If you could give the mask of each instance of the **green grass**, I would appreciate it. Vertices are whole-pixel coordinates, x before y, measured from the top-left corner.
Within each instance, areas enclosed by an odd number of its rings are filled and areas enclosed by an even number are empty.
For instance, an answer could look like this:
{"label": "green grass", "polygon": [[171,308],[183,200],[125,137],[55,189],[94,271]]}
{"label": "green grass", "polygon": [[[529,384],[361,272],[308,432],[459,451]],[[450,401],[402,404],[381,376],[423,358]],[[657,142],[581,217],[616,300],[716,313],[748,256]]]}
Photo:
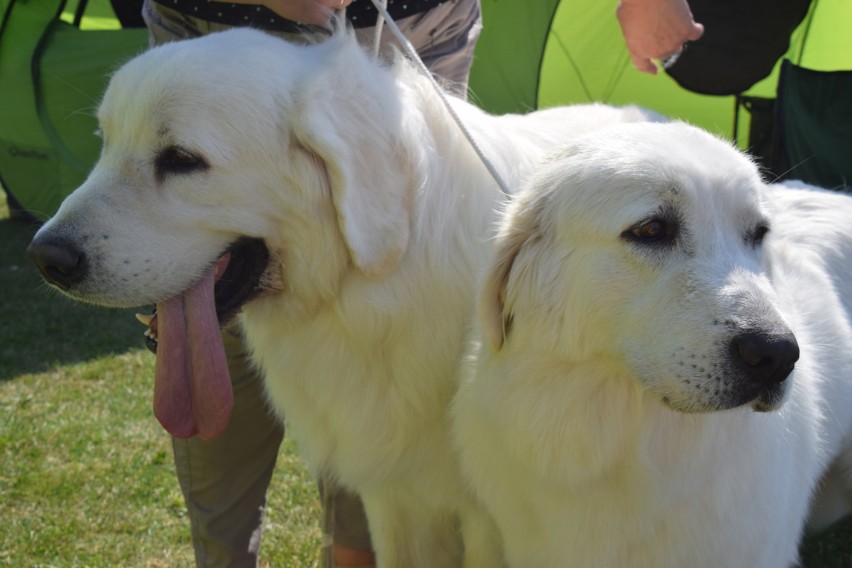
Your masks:
{"label": "green grass", "polygon": [[[169,567],[193,565],[188,521],[174,472],[169,440],[151,414],[154,357],[142,348],[142,329],[130,311],[101,309],[74,303],[47,288],[23,255],[35,228],[29,223],[10,219],[0,190],[0,313],[3,318],[0,334],[0,566],[29,567]],[[261,565],[294,568],[317,566],[320,542],[319,507],[315,486],[296,456],[292,442],[285,441],[271,486],[261,552]],[[802,551],[804,568],[852,568],[852,517],[824,532],[805,541]]]}
{"label": "green grass", "polygon": [[[133,318],[133,311],[105,309],[76,304],[47,288],[23,254],[35,228],[31,223],[10,219],[0,191],[0,313],[4,322],[0,326],[0,561],[0,566],[29,567],[169,567],[194,565],[188,521],[174,471],[169,439],[151,414],[154,357],[142,347],[142,326]],[[272,483],[261,552],[262,566],[309,567],[318,565],[320,540],[319,521],[320,509],[315,485],[296,456],[291,441],[285,441]]]}

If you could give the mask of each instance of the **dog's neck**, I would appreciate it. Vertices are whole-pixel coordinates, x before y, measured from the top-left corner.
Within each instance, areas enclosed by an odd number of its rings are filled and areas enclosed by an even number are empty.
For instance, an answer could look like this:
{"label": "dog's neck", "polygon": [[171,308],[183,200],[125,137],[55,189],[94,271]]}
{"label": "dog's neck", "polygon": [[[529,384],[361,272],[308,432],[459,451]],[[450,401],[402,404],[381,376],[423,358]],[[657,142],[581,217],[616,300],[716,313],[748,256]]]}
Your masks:
{"label": "dog's neck", "polygon": [[720,423],[727,421],[747,422],[753,418],[747,409],[711,414],[684,414],[668,409],[651,393],[644,389],[626,367],[603,359],[572,361],[543,354],[521,358],[509,356],[503,357],[498,353],[483,358],[479,364],[484,366],[489,383],[496,393],[491,402],[503,400],[512,402],[499,412],[507,419],[507,427],[518,431],[512,438],[528,440],[515,450],[527,454],[518,458],[546,478],[557,479],[563,489],[581,492],[600,483],[615,486],[626,479],[634,490],[641,491],[642,479],[649,484],[656,478],[671,475],[690,464],[703,462],[711,458],[695,454],[695,448],[719,446],[717,442],[695,444],[697,439],[718,437]]}

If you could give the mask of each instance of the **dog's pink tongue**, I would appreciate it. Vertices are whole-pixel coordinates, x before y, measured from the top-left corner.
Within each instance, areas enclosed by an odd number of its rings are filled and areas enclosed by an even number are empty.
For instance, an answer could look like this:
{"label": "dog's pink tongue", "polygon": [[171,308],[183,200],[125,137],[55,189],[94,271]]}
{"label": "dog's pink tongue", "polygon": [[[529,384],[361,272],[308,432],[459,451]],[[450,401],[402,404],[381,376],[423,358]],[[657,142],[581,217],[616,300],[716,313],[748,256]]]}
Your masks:
{"label": "dog's pink tongue", "polygon": [[213,294],[215,279],[215,269],[211,269],[203,278],[184,294],[157,305],[158,341],[154,395],[154,414],[165,429],[175,437],[186,438],[197,435],[204,439],[211,439],[222,433],[228,423],[233,404],[232,388],[215,309]]}

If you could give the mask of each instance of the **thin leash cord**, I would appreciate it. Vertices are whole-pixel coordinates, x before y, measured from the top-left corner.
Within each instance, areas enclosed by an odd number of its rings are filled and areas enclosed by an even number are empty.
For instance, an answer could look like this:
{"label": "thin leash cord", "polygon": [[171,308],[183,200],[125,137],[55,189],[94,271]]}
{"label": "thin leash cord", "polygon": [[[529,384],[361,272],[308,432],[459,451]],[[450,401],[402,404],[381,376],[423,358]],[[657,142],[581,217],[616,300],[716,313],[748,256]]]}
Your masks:
{"label": "thin leash cord", "polygon": [[[377,19],[374,35],[373,52],[374,57],[378,58],[380,51],[380,45],[383,27],[385,21],[384,17]],[[381,0],[381,5],[382,11],[386,12],[388,0]]]}
{"label": "thin leash cord", "polygon": [[[427,77],[446,109],[465,137],[502,192],[507,196],[511,196],[511,192],[507,185],[491,162],[485,155],[450,103],[443,90],[423,62],[414,48],[395,23],[385,7],[386,0],[370,0],[382,16],[379,21],[383,20],[403,47],[406,53],[423,75]],[[376,47],[377,49],[381,30],[377,21]]]}

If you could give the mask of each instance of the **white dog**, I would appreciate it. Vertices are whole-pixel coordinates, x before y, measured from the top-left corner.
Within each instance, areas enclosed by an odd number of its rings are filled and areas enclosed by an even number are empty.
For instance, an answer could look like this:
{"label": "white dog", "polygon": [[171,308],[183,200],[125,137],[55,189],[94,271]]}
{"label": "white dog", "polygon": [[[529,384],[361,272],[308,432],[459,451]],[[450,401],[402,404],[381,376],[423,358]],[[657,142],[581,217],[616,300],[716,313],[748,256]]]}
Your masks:
{"label": "white dog", "polygon": [[[177,436],[215,437],[227,423],[231,395],[217,324],[242,306],[244,328],[274,408],[287,423],[310,467],[362,495],[380,565],[446,567],[458,564],[461,552],[457,511],[464,506],[465,492],[451,444],[447,407],[457,388],[457,371],[474,302],[475,281],[492,242],[494,217],[503,196],[445,110],[427,80],[402,60],[389,67],[368,57],[346,32],[318,45],[298,47],[246,28],[163,46],[135,58],[114,75],[98,113],[104,144],[103,154],[89,177],[36,236],[29,252],[49,280],[74,298],[116,307],[158,303],[158,354],[154,412],[167,429]],[[456,99],[451,103],[511,187],[550,149],[579,132],[609,122],[646,119],[643,111],[593,106],[494,118]],[[489,565],[487,547],[471,535],[464,548],[471,566]]]}
{"label": "white dog", "polygon": [[454,431],[464,472],[500,529],[510,564],[515,567],[682,567],[779,568],[793,565],[813,494],[823,476],[826,493],[813,512],[815,525],[825,524],[850,511],[852,495],[852,198],[834,193],[764,186],[753,163],[727,144],[695,128],[677,123],[612,126],[572,143],[537,173],[511,206],[499,235],[496,259],[487,271],[481,305],[481,343],[453,405]]}

